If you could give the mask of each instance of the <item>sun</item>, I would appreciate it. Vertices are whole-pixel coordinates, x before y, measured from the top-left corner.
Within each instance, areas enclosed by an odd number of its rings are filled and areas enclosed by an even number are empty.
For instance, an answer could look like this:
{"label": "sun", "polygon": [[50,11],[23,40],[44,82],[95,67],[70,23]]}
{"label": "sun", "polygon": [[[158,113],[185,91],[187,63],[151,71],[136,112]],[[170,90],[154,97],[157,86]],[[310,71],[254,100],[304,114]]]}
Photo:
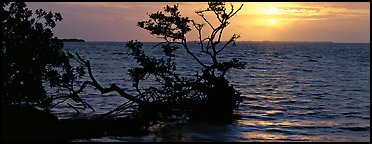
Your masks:
{"label": "sun", "polygon": [[276,24],[276,20],[273,18],[269,18],[271,19],[267,19],[267,23],[271,25],[272,25]]}

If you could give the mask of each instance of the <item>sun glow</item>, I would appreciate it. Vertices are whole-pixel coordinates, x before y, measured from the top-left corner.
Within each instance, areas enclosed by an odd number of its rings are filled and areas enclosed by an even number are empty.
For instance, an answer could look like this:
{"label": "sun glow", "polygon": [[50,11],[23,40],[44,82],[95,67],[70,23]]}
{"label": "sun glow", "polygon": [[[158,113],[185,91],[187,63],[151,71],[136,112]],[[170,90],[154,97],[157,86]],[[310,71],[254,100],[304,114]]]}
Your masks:
{"label": "sun glow", "polygon": [[271,25],[272,25],[276,24],[276,20],[273,18],[269,18],[271,19],[267,19],[267,23]]}
{"label": "sun glow", "polygon": [[265,12],[262,13],[272,15],[276,14],[280,14],[279,9],[275,7],[270,8],[263,11]]}

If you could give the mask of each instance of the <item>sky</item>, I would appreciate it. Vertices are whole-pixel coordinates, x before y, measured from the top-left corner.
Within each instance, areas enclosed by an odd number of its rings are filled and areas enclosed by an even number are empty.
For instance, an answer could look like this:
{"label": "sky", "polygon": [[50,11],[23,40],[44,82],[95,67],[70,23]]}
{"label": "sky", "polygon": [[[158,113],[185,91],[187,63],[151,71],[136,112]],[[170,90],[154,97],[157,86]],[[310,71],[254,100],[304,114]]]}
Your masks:
{"label": "sky", "polygon": [[[330,41],[344,43],[370,43],[370,2],[296,2],[247,2],[247,3],[231,3],[236,10],[241,4],[243,4],[242,9],[231,19],[230,24],[224,33],[223,40],[227,40],[235,33],[241,36],[237,41]],[[40,9],[61,13],[63,20],[59,22],[53,31],[55,35],[60,38],[79,38],[89,41],[112,41],[125,42],[131,40],[137,40],[145,42],[150,42],[161,41],[157,36],[151,35],[145,30],[137,26],[137,22],[149,19],[147,14],[154,13],[158,11],[162,11],[164,6],[178,4],[182,16],[186,16],[201,24],[203,21],[194,11],[207,8],[207,2],[181,2],[177,3],[165,2],[28,2],[27,7],[33,10]],[[187,36],[188,41],[193,41],[198,39],[195,28]],[[217,20],[212,13],[205,16],[214,24],[217,24]],[[203,32],[206,34],[211,30],[206,27]],[[226,7],[230,10],[230,3],[226,3]]]}

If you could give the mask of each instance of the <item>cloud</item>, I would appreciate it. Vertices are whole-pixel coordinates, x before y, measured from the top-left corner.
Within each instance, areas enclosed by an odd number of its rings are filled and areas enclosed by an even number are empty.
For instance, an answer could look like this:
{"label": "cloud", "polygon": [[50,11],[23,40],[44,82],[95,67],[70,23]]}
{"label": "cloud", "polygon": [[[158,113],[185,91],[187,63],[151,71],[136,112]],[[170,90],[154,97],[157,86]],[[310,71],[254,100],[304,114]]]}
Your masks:
{"label": "cloud", "polygon": [[[227,35],[237,32],[242,33],[242,40],[257,39],[280,40],[286,38],[291,39],[295,38],[305,40],[313,38],[324,38],[316,35],[327,35],[327,39],[333,37],[335,42],[339,37],[341,41],[347,41],[348,33],[356,35],[360,34],[363,38],[358,37],[359,41],[369,39],[370,20],[370,7],[369,3],[291,3],[281,3],[274,2],[270,3],[245,3],[241,11],[231,21]],[[90,2],[86,3],[68,2],[48,2],[39,3],[27,2],[32,9],[37,9],[41,8],[49,11],[60,12],[65,19],[57,25],[56,34],[65,37],[77,37],[89,40],[112,40],[117,41],[129,39],[136,39],[148,41],[152,41],[156,40],[156,36],[152,36],[146,31],[136,26],[137,21],[149,19],[146,13],[151,13],[163,10],[164,5],[173,5],[178,3],[170,2],[122,2],[118,3],[104,2]],[[198,22],[204,22],[194,12],[207,6],[207,2],[179,2],[179,7],[181,15],[190,17]],[[279,22],[275,25],[267,26],[267,19],[274,19]],[[212,23],[218,22],[214,14],[206,15],[210,19]],[[265,11],[274,9],[274,14],[265,13]],[[233,3],[234,9],[243,3]],[[192,31],[189,36],[194,38],[197,34]],[[358,41],[356,36],[352,36],[349,40]],[[307,33],[315,33],[313,34],[306,37]],[[275,31],[275,29],[282,29],[282,31]],[[345,36],[341,39],[341,33]],[[227,8],[230,8],[228,1]]]}
{"label": "cloud", "polygon": [[320,12],[321,8],[315,7],[278,7],[278,9],[280,9],[290,13],[315,13]]}
{"label": "cloud", "polygon": [[345,5],[324,5],[320,4],[316,5],[312,4],[308,6],[303,6],[307,4],[300,4],[302,5],[290,6],[281,6],[277,7],[278,11],[280,11],[280,14],[279,14],[282,19],[286,19],[311,20],[318,20],[337,19],[341,20],[342,19],[347,19],[364,18],[369,17],[370,13],[369,11],[370,9],[365,6],[357,7],[356,5],[352,5],[352,7],[348,7]]}

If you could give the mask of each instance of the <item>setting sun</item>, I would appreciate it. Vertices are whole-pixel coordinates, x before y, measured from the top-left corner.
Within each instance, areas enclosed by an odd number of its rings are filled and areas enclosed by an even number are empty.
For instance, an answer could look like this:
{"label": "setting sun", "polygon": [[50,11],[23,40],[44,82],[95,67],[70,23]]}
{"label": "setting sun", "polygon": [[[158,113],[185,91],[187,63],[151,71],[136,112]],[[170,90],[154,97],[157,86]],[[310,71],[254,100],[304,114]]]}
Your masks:
{"label": "setting sun", "polygon": [[[325,40],[339,42],[370,42],[370,7],[369,3],[332,3],[278,2],[232,2],[235,10],[242,4],[244,5],[234,18],[231,19],[230,29],[225,31],[227,36],[222,38],[226,40],[237,31],[241,34],[240,41],[259,40],[286,41],[296,40],[301,41],[321,41]],[[159,38],[152,36],[139,29],[136,23],[144,18],[147,13],[160,10],[167,4],[172,5],[177,3],[126,3],[107,3],[103,2],[97,3],[61,2],[63,3],[30,3],[31,8],[36,9],[40,7],[49,10],[53,10],[52,7],[64,14],[64,19],[55,31],[57,36],[64,37],[80,37],[92,41],[125,41],[133,38],[145,41],[159,41]],[[184,3],[180,2],[179,7],[182,16],[186,16],[198,22],[204,21],[196,14],[194,10],[207,7],[207,3],[191,2]],[[198,34],[192,26],[188,40],[192,41],[198,39]],[[204,16],[210,19],[211,24],[219,24],[214,14]],[[230,4],[228,1],[225,8],[230,9]],[[208,26],[203,29],[209,31]]]}
{"label": "setting sun", "polygon": [[271,25],[272,25],[276,24],[276,20],[272,18],[271,18],[267,20],[267,23]]}
{"label": "setting sun", "polygon": [[206,141],[239,142],[370,142],[370,2],[201,2],[164,2],[2,2],[2,41],[1,54],[2,83],[1,90],[2,110],[2,140],[7,141],[125,142],[202,142]]}

